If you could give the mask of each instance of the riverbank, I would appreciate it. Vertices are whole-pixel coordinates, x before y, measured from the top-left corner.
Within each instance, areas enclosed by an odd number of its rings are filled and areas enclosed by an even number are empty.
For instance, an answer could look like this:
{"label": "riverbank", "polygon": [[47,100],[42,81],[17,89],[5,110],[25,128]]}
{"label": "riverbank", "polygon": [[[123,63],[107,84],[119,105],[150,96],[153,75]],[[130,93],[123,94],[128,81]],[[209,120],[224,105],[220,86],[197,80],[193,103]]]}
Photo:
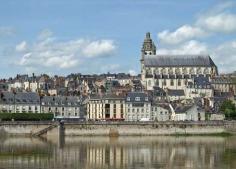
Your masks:
{"label": "riverbank", "polygon": [[37,122],[0,122],[0,135],[22,135],[37,136],[41,135],[46,136],[58,136],[62,135],[69,136],[145,136],[168,135],[182,135],[186,136],[199,135],[227,135],[236,133],[236,121],[221,121],[187,122],[82,122],[78,123],[74,122],[69,122],[61,123],[49,121],[41,121]]}

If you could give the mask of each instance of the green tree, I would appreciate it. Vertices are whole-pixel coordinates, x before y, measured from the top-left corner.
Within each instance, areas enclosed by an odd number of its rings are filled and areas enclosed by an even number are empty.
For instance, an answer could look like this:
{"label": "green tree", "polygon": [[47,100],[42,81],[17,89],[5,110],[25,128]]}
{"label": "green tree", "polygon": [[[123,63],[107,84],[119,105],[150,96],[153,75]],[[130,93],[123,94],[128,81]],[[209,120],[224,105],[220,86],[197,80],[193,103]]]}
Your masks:
{"label": "green tree", "polygon": [[231,100],[225,100],[222,104],[220,108],[220,109],[225,115],[226,119],[236,119],[236,108],[234,104]]}

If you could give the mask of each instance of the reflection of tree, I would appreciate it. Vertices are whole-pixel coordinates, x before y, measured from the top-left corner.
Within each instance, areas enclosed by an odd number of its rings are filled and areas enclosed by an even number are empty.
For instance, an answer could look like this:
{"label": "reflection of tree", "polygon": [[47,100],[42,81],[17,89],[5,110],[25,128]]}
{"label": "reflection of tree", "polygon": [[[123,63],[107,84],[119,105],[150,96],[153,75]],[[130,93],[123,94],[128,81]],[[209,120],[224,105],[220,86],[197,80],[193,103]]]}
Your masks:
{"label": "reflection of tree", "polygon": [[223,158],[222,157],[223,161],[222,159],[224,165],[228,167],[226,168],[236,168],[236,160],[235,162],[236,156],[236,149],[232,148],[228,149],[226,149],[222,156]]}

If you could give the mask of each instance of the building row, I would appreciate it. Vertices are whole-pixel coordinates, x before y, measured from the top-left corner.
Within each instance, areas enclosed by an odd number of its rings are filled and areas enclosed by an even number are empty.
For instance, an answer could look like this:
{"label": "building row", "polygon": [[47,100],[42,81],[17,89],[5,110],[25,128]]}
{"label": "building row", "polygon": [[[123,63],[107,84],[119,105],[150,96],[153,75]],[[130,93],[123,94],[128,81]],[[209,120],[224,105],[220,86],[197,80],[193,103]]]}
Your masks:
{"label": "building row", "polygon": [[206,113],[202,106],[202,102],[190,102],[186,104],[180,103],[172,103],[165,101],[156,101],[152,95],[142,92],[130,92],[124,96],[111,94],[103,95],[92,95],[87,98],[83,98],[68,96],[40,96],[36,93],[30,92],[21,92],[17,93],[7,92],[2,92],[0,102],[0,112],[15,113],[53,113],[55,118],[81,118],[94,121],[180,121],[187,120],[200,121],[205,120]]}

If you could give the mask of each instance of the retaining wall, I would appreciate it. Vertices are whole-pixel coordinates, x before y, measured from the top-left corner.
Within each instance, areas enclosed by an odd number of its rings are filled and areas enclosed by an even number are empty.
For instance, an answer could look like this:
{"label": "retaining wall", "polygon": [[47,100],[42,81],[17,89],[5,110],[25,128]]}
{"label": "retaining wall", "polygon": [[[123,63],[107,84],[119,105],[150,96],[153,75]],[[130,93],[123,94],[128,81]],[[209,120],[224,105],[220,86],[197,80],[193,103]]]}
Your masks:
{"label": "retaining wall", "polygon": [[96,136],[100,135],[100,136],[104,135],[108,136],[108,135],[112,136],[145,135],[164,135],[187,134],[215,134],[225,132],[236,133],[236,121],[218,121],[212,122],[164,122],[160,123],[152,122],[153,123],[147,122],[142,123],[116,122],[112,122],[80,123],[65,123],[63,127],[59,127],[59,123],[55,122],[0,122],[0,134],[23,135],[30,135],[49,126],[53,124],[58,124],[58,127],[51,130],[46,133],[46,135],[55,135],[60,133],[58,129],[64,129],[63,134],[71,136],[75,135],[80,136]]}

